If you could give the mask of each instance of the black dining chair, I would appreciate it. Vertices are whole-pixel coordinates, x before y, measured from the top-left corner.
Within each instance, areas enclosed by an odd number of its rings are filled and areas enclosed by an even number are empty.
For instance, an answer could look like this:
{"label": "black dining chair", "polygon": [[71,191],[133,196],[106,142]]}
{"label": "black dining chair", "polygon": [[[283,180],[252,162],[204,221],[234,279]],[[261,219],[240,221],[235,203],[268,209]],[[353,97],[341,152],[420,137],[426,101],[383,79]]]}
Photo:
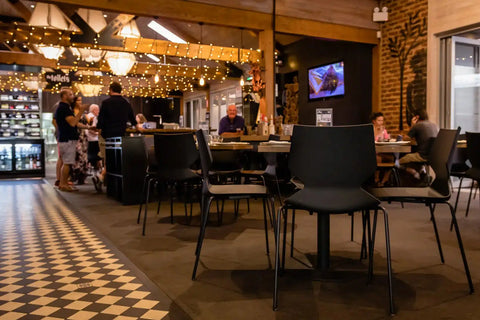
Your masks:
{"label": "black dining chair", "polygon": [[212,163],[212,156],[204,135],[203,130],[198,130],[196,133],[202,171],[202,205],[201,226],[199,234],[195,253],[196,257],[191,280],[195,280],[202,247],[210,211],[211,202],[215,199],[222,200],[235,200],[257,198],[262,198],[263,202],[264,227],[265,231],[266,251],[268,255],[269,252],[268,233],[266,207],[268,204],[274,213],[274,203],[272,195],[264,185],[250,184],[232,184],[212,185],[209,180],[210,178],[209,174]]}
{"label": "black dining chair", "polygon": [[[170,188],[170,220],[173,224],[173,198],[174,188],[179,184],[186,184],[187,188],[192,186],[195,182],[200,180],[200,176],[195,173],[191,168],[198,158],[198,152],[195,145],[193,134],[189,133],[182,133],[178,134],[158,134],[154,135],[154,159],[149,161],[146,178],[144,211],[142,235],[145,235],[148,204],[150,199],[151,185],[163,183],[168,188]],[[139,224],[142,206],[141,204],[136,222]],[[160,206],[161,194],[159,200],[158,213]],[[152,159],[151,154],[148,159]]]}
{"label": "black dining chair", "polygon": [[[292,175],[298,178],[303,183],[303,187],[284,201],[284,205],[279,209],[277,217],[277,234],[275,262],[275,276],[273,302],[273,310],[278,308],[278,295],[279,285],[278,280],[280,265],[280,232],[282,217],[285,222],[283,236],[283,258],[285,255],[287,210],[305,211],[317,214],[317,246],[320,250],[317,257],[317,266],[323,269],[328,268],[329,250],[329,214],[343,214],[358,211],[375,211],[375,220],[379,209],[384,213],[390,311],[394,314],[388,220],[388,213],[380,205],[380,201],[366,191],[362,186],[374,174],[376,167],[376,161],[374,139],[374,132],[371,124],[365,125],[332,127],[294,126],[288,166]],[[369,274],[373,269],[373,265],[369,264]]]}
{"label": "black dining chair", "polygon": [[471,186],[465,215],[468,216],[471,200],[473,190],[475,182],[480,183],[480,132],[466,132],[467,146],[467,152],[468,158],[471,164],[471,168],[465,172],[465,177],[473,180]]}
{"label": "black dining chair", "polygon": [[[454,207],[447,201],[451,198],[451,193],[449,185],[450,173],[453,153],[457,143],[457,139],[460,128],[455,130],[445,129],[441,129],[438,134],[430,151],[429,158],[429,165],[435,174],[435,178],[428,187],[404,187],[382,188],[373,188],[370,191],[374,196],[383,201],[394,202],[400,202],[421,203],[429,207],[430,215],[436,239],[440,257],[442,263],[444,263],[444,258],[434,214],[435,208],[437,204],[445,204],[449,207],[452,218],[452,224],[455,228],[458,243],[469,287],[470,293],[473,293],[474,289],[463,245],[459,228],[456,220]],[[372,240],[372,248],[375,240],[375,234],[376,226],[374,221],[373,225]],[[373,254],[371,250],[370,255]]]}
{"label": "black dining chair", "polygon": [[[456,147],[454,153],[452,157],[452,165],[450,175],[451,177],[455,177],[459,179],[458,191],[456,197],[454,208],[455,213],[456,211],[461,191],[462,185],[465,175],[467,171],[470,167],[467,163],[468,158],[467,153],[467,148],[460,148]],[[466,140],[466,134],[460,134],[458,138],[460,140]],[[453,182],[451,178],[452,193],[453,191]]]}

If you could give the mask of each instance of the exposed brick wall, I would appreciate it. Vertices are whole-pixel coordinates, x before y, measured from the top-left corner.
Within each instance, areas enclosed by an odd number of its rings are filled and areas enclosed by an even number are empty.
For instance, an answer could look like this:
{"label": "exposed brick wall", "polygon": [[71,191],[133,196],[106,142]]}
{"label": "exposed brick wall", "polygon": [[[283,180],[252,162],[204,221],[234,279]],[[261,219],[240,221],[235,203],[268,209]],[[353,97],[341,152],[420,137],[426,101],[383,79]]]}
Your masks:
{"label": "exposed brick wall", "polygon": [[[391,52],[388,45],[388,39],[397,36],[401,38],[401,31],[408,21],[410,13],[412,15],[418,12],[421,19],[427,18],[428,0],[382,0],[381,7],[388,7],[389,18],[387,22],[381,23],[381,28],[382,36],[380,46],[380,81],[381,85],[380,100],[380,110],[384,113],[385,117],[387,130],[391,133],[396,134],[400,133],[399,127],[400,109],[400,69],[398,59],[391,56]],[[424,107],[426,99],[426,59],[427,37],[426,35],[418,39],[420,43],[416,48],[412,49],[408,56],[404,71],[403,100],[403,134],[409,131],[407,123],[407,91],[409,92],[408,97],[411,105],[415,108]],[[411,38],[407,43],[407,47],[414,41]],[[411,63],[413,60],[415,67],[413,71]]]}

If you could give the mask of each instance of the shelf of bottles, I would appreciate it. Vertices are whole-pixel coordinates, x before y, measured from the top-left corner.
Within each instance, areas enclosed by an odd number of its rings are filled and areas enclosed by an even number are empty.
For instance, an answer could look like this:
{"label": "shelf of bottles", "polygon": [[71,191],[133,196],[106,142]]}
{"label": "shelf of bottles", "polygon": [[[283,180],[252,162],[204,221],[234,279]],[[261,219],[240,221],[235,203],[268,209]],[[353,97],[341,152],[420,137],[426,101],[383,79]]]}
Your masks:
{"label": "shelf of bottles", "polygon": [[12,171],[13,165],[13,155],[12,144],[0,144],[0,171]]}
{"label": "shelf of bottles", "polygon": [[0,137],[26,137],[39,138],[41,134],[40,117],[40,110],[38,94],[34,93],[20,92],[0,92]]}
{"label": "shelf of bottles", "polygon": [[42,169],[43,165],[41,160],[42,156],[41,144],[15,144],[15,170],[19,171],[20,170],[33,170]]}
{"label": "shelf of bottles", "polygon": [[43,139],[30,139],[0,138],[0,178],[23,177],[45,177],[44,144]]}

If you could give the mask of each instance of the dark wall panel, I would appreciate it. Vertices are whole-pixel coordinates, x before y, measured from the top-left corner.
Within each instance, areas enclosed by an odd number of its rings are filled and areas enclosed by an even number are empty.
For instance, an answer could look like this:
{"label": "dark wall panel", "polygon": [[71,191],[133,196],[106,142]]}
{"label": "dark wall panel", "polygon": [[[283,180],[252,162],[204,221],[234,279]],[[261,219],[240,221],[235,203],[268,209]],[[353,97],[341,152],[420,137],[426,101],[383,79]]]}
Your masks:
{"label": "dark wall panel", "polygon": [[[285,57],[284,66],[278,69],[278,73],[287,73],[298,70],[299,92],[298,108],[300,124],[315,124],[315,108],[333,108],[333,125],[343,125],[368,123],[371,111],[372,79],[372,46],[364,44],[322,40],[313,38],[308,38],[294,43],[284,48],[282,53]],[[308,68],[337,61],[343,60],[345,71],[344,79],[345,83],[345,96],[326,98],[322,100],[308,101],[309,86],[307,72]]]}

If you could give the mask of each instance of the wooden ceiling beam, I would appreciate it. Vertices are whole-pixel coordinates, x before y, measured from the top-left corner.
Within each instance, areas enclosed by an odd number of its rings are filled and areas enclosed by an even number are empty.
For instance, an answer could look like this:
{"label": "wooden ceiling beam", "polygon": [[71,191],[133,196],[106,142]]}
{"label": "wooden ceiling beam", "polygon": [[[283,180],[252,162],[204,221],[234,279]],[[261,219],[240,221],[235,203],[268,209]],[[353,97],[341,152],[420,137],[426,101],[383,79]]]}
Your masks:
{"label": "wooden ceiling beam", "polygon": [[19,0],[8,0],[8,2],[20,15],[25,21],[29,21],[32,13],[31,12],[24,4],[24,3]]}
{"label": "wooden ceiling beam", "polygon": [[[185,44],[174,43],[169,41],[163,40],[143,38],[128,38],[122,39],[123,47],[112,45],[98,39],[97,44],[77,42],[72,43],[70,39],[72,32],[58,30],[38,28],[34,28],[27,26],[18,26],[14,28],[7,26],[0,26],[0,41],[5,41],[9,44],[23,43],[30,44],[43,44],[68,47],[74,47],[87,48],[135,53],[161,55],[194,59],[198,59],[218,61],[238,62],[238,48],[189,43]],[[261,51],[246,49],[241,49],[241,62],[261,62]]]}
{"label": "wooden ceiling beam", "polygon": [[[143,16],[157,17],[194,22],[203,22],[207,24],[255,30],[272,30],[272,14],[195,2],[179,0],[159,1],[142,1],[118,0],[114,1],[108,0],[40,0],[52,3],[61,3],[115,12],[121,12]],[[276,14],[276,32],[338,40],[350,41],[363,43],[378,44],[376,37],[376,30],[367,28],[355,27],[327,22],[303,19]]]}
{"label": "wooden ceiling beam", "polygon": [[323,38],[371,44],[378,45],[378,39],[376,34],[376,30],[349,26],[310,20],[301,19],[284,16],[276,16],[276,30],[277,32]]}
{"label": "wooden ceiling beam", "polygon": [[271,15],[269,14],[246,10],[189,1],[174,0],[164,1],[142,1],[120,0],[113,1],[109,0],[42,0],[42,2],[46,2],[58,4],[67,4],[87,8],[116,12],[128,13],[143,16],[157,17],[196,22],[203,22],[207,24],[247,28],[257,30],[261,30],[271,28]]}
{"label": "wooden ceiling beam", "polygon": [[37,54],[32,54],[20,52],[0,51],[0,64],[12,64],[23,65],[44,67],[55,68],[57,67],[57,60],[46,59],[43,55]]}

